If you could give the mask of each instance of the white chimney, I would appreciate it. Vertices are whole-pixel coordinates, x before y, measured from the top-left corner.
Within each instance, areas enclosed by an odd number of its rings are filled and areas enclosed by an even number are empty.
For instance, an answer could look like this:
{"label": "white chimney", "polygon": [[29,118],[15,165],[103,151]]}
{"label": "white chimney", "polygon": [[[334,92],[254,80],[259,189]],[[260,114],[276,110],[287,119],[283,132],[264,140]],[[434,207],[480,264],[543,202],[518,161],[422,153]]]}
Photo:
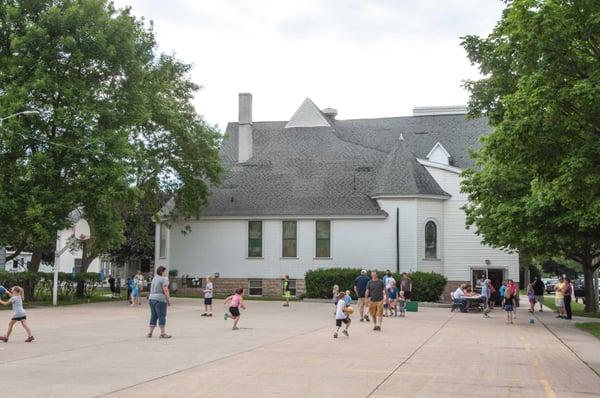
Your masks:
{"label": "white chimney", "polygon": [[238,161],[241,163],[248,161],[252,156],[252,148],[253,144],[252,131],[252,95],[249,93],[239,93],[239,114],[238,147]]}

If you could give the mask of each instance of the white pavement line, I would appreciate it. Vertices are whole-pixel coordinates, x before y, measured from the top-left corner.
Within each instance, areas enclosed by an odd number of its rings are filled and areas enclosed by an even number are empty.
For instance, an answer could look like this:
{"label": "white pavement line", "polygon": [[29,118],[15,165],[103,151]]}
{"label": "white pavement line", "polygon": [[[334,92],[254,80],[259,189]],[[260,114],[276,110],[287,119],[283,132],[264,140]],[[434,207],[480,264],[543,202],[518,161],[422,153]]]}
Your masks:
{"label": "white pavement line", "polygon": [[600,378],[600,373],[595,369],[591,366],[582,358],[567,344],[544,322],[534,313],[535,318],[554,336],[557,340],[571,352],[574,354],[577,359],[578,359],[587,367],[598,377]]}
{"label": "white pavement line", "polygon": [[456,313],[452,312],[452,315],[434,332],[421,344],[405,359],[399,364],[365,397],[367,398],[371,397],[387,380],[405,364],[421,349],[435,336],[456,316]]}
{"label": "white pavement line", "polygon": [[165,378],[191,370],[195,369],[227,359],[243,354],[245,354],[260,349],[273,344],[277,344],[291,339],[310,334],[321,330],[331,328],[328,326],[327,326],[314,329],[278,340],[268,342],[246,350],[237,352],[218,358],[216,358],[210,361],[201,363],[182,369],[177,370],[157,377],[152,378],[120,388],[114,390],[109,392],[94,396],[96,398],[105,397],[120,392],[151,382]]}

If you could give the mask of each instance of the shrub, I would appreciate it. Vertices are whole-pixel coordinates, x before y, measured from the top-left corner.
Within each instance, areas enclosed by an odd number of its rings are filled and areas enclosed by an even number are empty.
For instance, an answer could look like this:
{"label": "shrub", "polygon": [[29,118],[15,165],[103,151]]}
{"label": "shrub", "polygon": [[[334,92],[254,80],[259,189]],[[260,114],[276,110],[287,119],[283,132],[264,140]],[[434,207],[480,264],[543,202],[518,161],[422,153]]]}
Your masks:
{"label": "shrub", "polygon": [[0,283],[8,289],[9,289],[13,286],[21,286],[24,290],[25,296],[25,300],[33,300],[35,288],[40,279],[39,274],[34,272],[14,272],[0,271]]}
{"label": "shrub", "polygon": [[[0,284],[8,288],[16,285],[23,287],[25,294],[25,299],[29,301],[38,300],[47,300],[52,297],[53,281],[53,273],[33,272],[12,272],[0,271]],[[58,293],[59,297],[73,297],[77,283],[83,284],[83,292],[86,297],[92,296],[97,287],[100,285],[100,278],[98,273],[78,273],[74,276],[70,273],[58,272]]]}
{"label": "shrub", "polygon": [[[305,282],[306,290],[305,297],[316,298],[332,298],[332,285],[338,284],[341,290],[351,290],[353,299],[357,299],[353,290],[355,278],[360,274],[361,268],[330,268],[324,269],[309,270],[305,275]],[[446,277],[437,273],[414,272],[409,274],[413,284],[412,296],[412,301],[422,301],[435,302],[439,301],[447,281]],[[399,282],[401,278],[401,274],[393,273],[393,277]],[[383,278],[385,271],[378,271],[379,278]]]}

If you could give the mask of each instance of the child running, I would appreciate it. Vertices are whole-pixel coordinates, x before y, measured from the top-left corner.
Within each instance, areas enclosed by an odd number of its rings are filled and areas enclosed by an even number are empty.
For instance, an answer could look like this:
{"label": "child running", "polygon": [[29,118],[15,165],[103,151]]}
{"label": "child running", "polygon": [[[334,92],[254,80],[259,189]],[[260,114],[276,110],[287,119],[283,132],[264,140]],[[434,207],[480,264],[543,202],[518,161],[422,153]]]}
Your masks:
{"label": "child running", "polygon": [[243,288],[237,288],[234,295],[228,296],[225,300],[224,305],[230,304],[229,309],[230,316],[227,312],[224,315],[224,319],[226,320],[230,317],[235,321],[233,325],[232,330],[240,330],[237,326],[241,315],[239,309],[239,308],[246,309],[243,300]]}
{"label": "child running", "polygon": [[12,304],[13,316],[9,323],[7,332],[5,336],[0,336],[0,341],[7,342],[12,332],[13,327],[17,322],[21,322],[21,324],[29,336],[24,342],[31,342],[35,339],[26,321],[26,313],[23,307],[23,302],[24,292],[22,288],[18,286],[13,286],[11,291],[5,291],[11,298],[7,301],[0,300],[0,304],[5,305]]}
{"label": "child running", "polygon": [[337,328],[333,336],[334,338],[338,338],[338,334],[339,330],[343,323],[346,325],[344,330],[342,332],[344,335],[349,337],[348,331],[351,321],[349,316],[346,311],[347,307],[345,299],[346,294],[345,292],[339,292],[339,299],[336,305],[336,311],[335,315],[336,321],[336,326]]}

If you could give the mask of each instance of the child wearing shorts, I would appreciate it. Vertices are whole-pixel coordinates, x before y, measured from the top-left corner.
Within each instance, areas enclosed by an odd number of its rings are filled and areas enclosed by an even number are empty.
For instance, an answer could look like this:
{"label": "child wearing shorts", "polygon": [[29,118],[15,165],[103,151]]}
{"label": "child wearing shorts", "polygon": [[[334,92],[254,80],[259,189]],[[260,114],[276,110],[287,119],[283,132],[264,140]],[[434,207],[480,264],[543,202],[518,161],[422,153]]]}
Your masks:
{"label": "child wearing shorts", "polygon": [[507,323],[513,324],[513,317],[514,303],[511,289],[507,288],[504,293],[504,297],[503,304],[505,310],[507,314]]}
{"label": "child wearing shorts", "polygon": [[228,296],[225,300],[224,305],[229,304],[229,314],[227,313],[224,314],[224,319],[233,318],[234,322],[232,330],[238,330],[237,324],[238,324],[241,315],[239,309],[239,308],[246,309],[243,300],[243,288],[237,288],[234,295]]}
{"label": "child wearing shorts", "polygon": [[130,283],[131,291],[131,306],[133,306],[140,302],[140,292],[138,284],[136,280],[132,279]]}
{"label": "child wearing shorts", "polygon": [[9,323],[7,332],[5,336],[0,336],[0,341],[8,342],[10,336],[14,325],[19,321],[27,333],[28,337],[24,342],[32,342],[34,338],[28,325],[26,320],[27,318],[26,313],[23,307],[23,302],[24,292],[22,288],[18,286],[13,286],[11,291],[5,291],[11,298],[7,301],[2,301],[0,298],[0,304],[5,305],[12,304],[13,316]]}
{"label": "child wearing shorts", "polygon": [[398,309],[399,315],[400,317],[404,317],[406,316],[405,307],[405,300],[404,291],[400,291],[398,297]]}
{"label": "child wearing shorts", "polygon": [[336,305],[336,311],[335,315],[336,321],[336,326],[337,328],[333,336],[334,338],[338,338],[338,333],[341,326],[345,323],[345,328],[341,333],[349,337],[348,331],[351,321],[349,316],[346,312],[347,305],[345,300],[346,292],[339,292],[339,299]]}
{"label": "child wearing shorts", "polygon": [[398,316],[398,313],[396,307],[397,307],[398,295],[399,292],[395,281],[392,281],[386,291],[388,299],[387,301],[389,312],[390,310],[390,316]]}

